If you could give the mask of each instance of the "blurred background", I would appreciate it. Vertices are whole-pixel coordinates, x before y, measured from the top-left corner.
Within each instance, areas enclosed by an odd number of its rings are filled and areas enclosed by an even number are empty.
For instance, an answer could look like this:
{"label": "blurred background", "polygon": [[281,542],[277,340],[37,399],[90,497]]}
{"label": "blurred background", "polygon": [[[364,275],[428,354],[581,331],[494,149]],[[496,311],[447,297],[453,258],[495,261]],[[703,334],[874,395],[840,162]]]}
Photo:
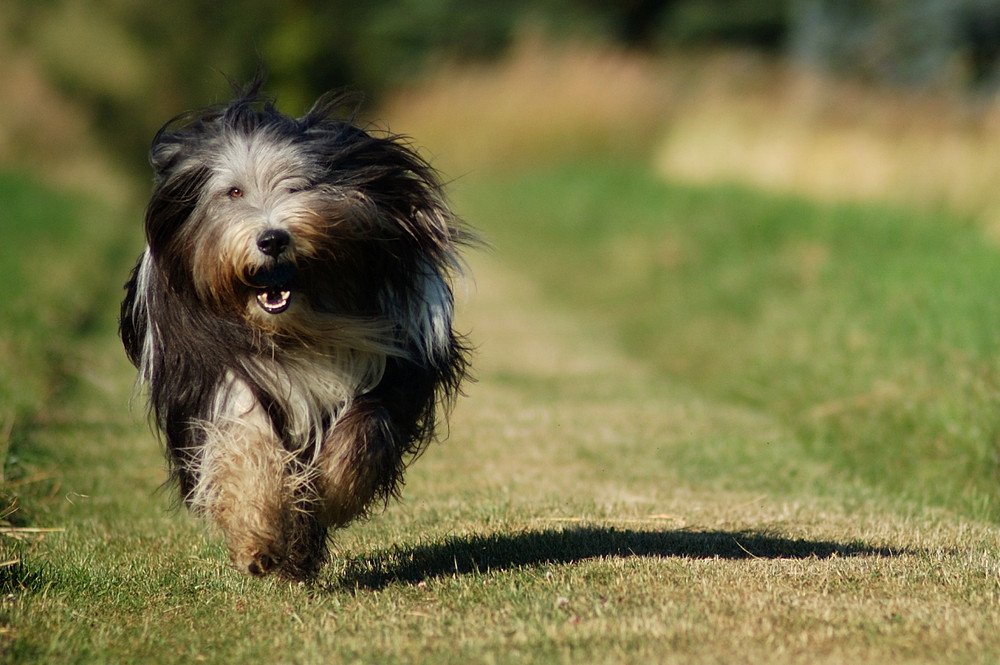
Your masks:
{"label": "blurred background", "polygon": [[[99,386],[112,374],[132,380],[112,330],[122,282],[141,245],[140,214],[149,189],[148,144],[159,126],[180,112],[229,99],[231,79],[245,82],[263,60],[280,110],[298,115],[326,89],[346,87],[365,92],[364,119],[413,139],[448,181],[456,206],[496,246],[496,262],[538,287],[545,297],[607,332],[638,364],[715,400],[769,415],[791,430],[796,453],[829,466],[830,474],[1000,520],[1000,305],[992,291],[1000,276],[1000,0],[351,0],[213,0],[4,0],[0,18],[0,273],[7,294],[0,318],[0,366],[0,448],[51,415],[47,407],[72,384]],[[789,482],[783,466],[796,454],[748,433],[714,456],[721,439],[663,454],[672,469],[688,458],[693,477],[716,475],[746,483]],[[113,212],[83,215],[80,191]],[[126,399],[120,392],[95,411],[108,414]]]}
{"label": "blurred background", "polygon": [[124,176],[144,176],[146,147],[158,126],[182,110],[224,100],[230,90],[225,76],[246,81],[261,58],[270,72],[270,88],[286,113],[301,113],[320,92],[345,85],[368,93],[367,112],[416,137],[448,166],[464,171],[515,159],[548,159],[606,150],[648,157],[666,174],[687,179],[731,178],[829,195],[892,196],[953,205],[991,217],[997,204],[987,171],[1000,163],[993,137],[1000,119],[994,99],[1000,85],[1000,0],[547,0],[543,1],[375,0],[363,3],[334,0],[240,1],[148,3],[142,0],[6,0],[0,20],[0,164],[107,188],[109,170]]}

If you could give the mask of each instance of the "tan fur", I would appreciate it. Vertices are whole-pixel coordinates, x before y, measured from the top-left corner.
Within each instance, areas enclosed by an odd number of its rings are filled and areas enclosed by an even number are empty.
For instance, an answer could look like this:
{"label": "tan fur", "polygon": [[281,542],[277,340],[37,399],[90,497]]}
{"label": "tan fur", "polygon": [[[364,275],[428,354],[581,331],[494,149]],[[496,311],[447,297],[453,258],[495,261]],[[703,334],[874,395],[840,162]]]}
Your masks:
{"label": "tan fur", "polygon": [[[262,361],[251,370],[260,384],[285,397],[288,404],[299,407],[289,413],[288,441],[282,442],[275,434],[265,411],[243,384],[230,378],[215,409],[212,423],[202,423],[206,438],[201,454],[197,485],[188,501],[197,512],[205,515],[221,530],[235,567],[257,575],[266,573],[275,562],[287,560],[297,539],[309,537],[301,532],[296,519],[307,513],[319,513],[327,525],[343,526],[362,514],[378,491],[378,481],[396,461],[391,450],[374,449],[359,418],[340,419],[353,402],[353,396],[377,382],[381,375],[381,357],[329,349],[325,355],[300,357],[284,355],[281,363]],[[311,451],[305,448],[331,425],[313,420],[324,412],[336,428]]]}
{"label": "tan fur", "polygon": [[360,417],[348,417],[341,420],[337,427],[325,441],[316,461],[317,487],[321,502],[318,508],[323,520],[331,525],[340,527],[365,514],[373,499],[383,491],[379,483],[392,475],[389,470],[399,463],[399,453],[384,444],[384,440],[369,436],[369,432],[365,431],[366,422]]}
{"label": "tan fur", "polygon": [[238,569],[257,574],[267,573],[275,562],[284,560],[288,547],[286,538],[290,514],[295,508],[296,485],[302,483],[287,472],[288,456],[271,430],[258,405],[241,420],[232,419],[213,424],[205,424],[206,444],[202,449],[201,468],[198,482],[189,501],[195,510],[207,516],[222,531],[233,563]]}

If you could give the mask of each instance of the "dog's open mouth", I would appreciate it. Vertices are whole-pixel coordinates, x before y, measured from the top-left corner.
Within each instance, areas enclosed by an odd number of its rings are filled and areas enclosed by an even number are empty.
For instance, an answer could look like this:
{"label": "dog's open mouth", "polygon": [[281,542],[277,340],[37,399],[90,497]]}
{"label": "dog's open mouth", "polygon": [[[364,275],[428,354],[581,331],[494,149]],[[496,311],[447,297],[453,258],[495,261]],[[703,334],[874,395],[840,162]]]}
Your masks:
{"label": "dog's open mouth", "polygon": [[293,291],[290,284],[296,273],[296,269],[293,265],[285,263],[268,268],[263,268],[247,275],[247,282],[257,290],[256,299],[261,309],[269,314],[278,314],[287,310],[291,303]]}
{"label": "dog's open mouth", "polygon": [[289,289],[264,289],[257,293],[257,302],[264,311],[270,314],[278,314],[285,311],[289,307],[292,293]]}

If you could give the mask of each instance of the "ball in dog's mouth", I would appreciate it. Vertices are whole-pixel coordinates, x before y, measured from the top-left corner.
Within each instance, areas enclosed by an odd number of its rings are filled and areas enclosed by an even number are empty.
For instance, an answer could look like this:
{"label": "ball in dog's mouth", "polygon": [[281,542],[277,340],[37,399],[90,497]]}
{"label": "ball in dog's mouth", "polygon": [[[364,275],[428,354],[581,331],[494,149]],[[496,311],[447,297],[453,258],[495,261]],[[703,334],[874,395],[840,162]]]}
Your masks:
{"label": "ball in dog's mouth", "polygon": [[290,264],[279,264],[272,267],[261,269],[247,276],[247,280],[250,285],[257,289],[256,299],[261,309],[270,314],[278,314],[287,310],[291,302],[292,292],[290,284],[296,273],[295,267]]}

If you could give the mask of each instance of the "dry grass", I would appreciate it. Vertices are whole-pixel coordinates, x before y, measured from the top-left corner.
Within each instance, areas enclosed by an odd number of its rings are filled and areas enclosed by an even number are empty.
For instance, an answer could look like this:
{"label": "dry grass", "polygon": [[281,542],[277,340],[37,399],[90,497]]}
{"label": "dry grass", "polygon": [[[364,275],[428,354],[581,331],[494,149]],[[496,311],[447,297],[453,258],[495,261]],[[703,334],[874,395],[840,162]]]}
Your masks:
{"label": "dry grass", "polygon": [[393,122],[393,129],[418,138],[448,171],[455,174],[548,160],[597,155],[629,157],[648,148],[663,126],[663,113],[671,94],[657,62],[609,49],[577,46],[554,48],[530,39],[519,43],[502,63],[472,66],[454,64],[440,68],[432,77],[394,95],[380,111]]}
{"label": "dry grass", "polygon": [[656,166],[668,177],[691,182],[739,181],[774,191],[793,192],[820,199],[883,200],[924,207],[941,207],[976,216],[990,224],[1000,223],[1000,197],[994,181],[1000,170],[1000,105],[983,100],[875,89],[858,83],[831,80],[797,68],[764,62],[754,58],[729,55],[701,60],[689,75],[697,82],[676,106],[656,156]]}
{"label": "dry grass", "polygon": [[687,183],[742,182],[776,192],[794,193],[826,200],[879,200],[973,215],[1000,235],[1000,199],[995,181],[1000,170],[1000,103],[987,99],[964,99],[951,95],[886,90],[848,81],[835,80],[747,53],[731,52],[696,56],[677,54],[657,59],[605,48],[572,46],[555,48],[530,41],[522,42],[505,62],[494,65],[445,67],[435,77],[397,95],[382,109],[400,131],[420,138],[441,166],[453,174],[594,156],[648,159],[664,176]]}

